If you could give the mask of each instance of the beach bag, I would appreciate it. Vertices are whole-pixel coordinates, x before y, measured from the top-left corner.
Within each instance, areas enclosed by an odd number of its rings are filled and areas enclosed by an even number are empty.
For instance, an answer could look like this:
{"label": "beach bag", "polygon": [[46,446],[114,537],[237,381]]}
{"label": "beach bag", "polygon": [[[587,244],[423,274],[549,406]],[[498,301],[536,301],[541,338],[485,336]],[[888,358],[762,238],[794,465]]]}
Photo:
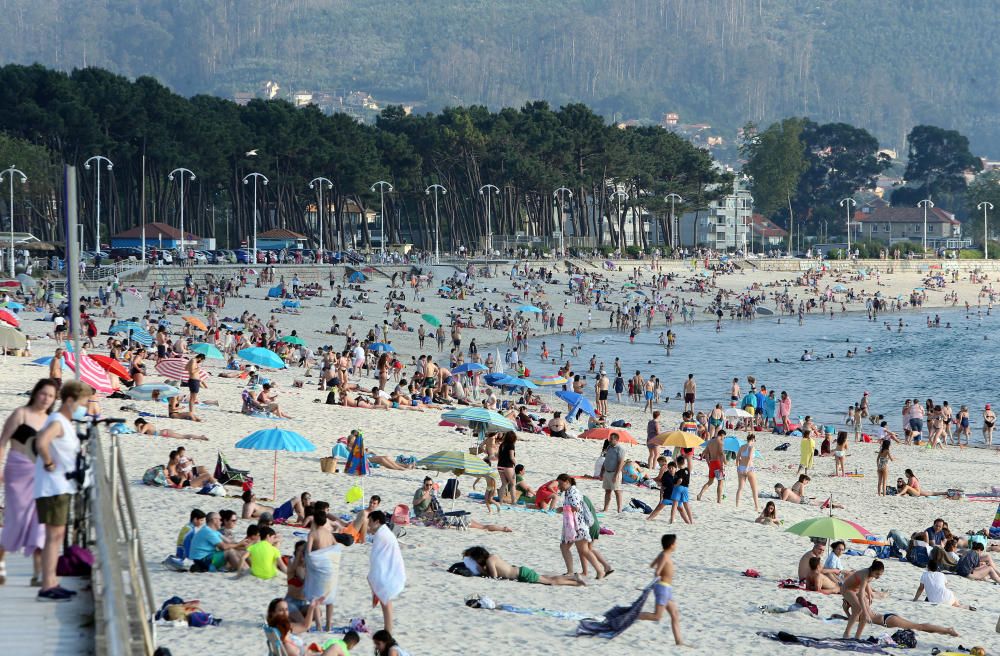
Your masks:
{"label": "beach bag", "polygon": [[474,576],[471,570],[466,566],[464,562],[456,562],[448,568],[448,572],[453,574],[462,575],[460,576],[470,577]]}
{"label": "beach bag", "polygon": [[148,469],[143,475],[142,482],[146,485],[152,486],[165,487],[168,485],[165,473],[165,466],[161,465],[157,465]]}
{"label": "beach bag", "polygon": [[457,478],[452,478],[447,481],[440,498],[452,500],[460,498],[461,492],[458,486],[459,482]]}
{"label": "beach bag", "polygon": [[398,504],[393,511],[391,520],[394,525],[408,525],[410,522],[410,518],[409,507],[404,504]]}
{"label": "beach bag", "polygon": [[910,648],[915,648],[917,645],[917,639],[914,631],[910,629],[900,629],[893,633],[891,637],[896,644],[897,647]]}
{"label": "beach bag", "polygon": [[320,457],[320,467],[322,472],[327,473],[336,473],[337,469],[336,470],[337,459],[332,457]]}
{"label": "beach bag", "polygon": [[785,442],[774,448],[775,451],[787,451],[790,446],[790,443],[786,442]]}
{"label": "beach bag", "polygon": [[58,558],[56,572],[58,576],[90,577],[94,561],[94,555],[87,549],[77,545],[71,545],[65,548],[63,555]]}
{"label": "beach bag", "polygon": [[645,514],[649,515],[652,511],[652,508],[647,504],[641,500],[635,498],[631,498],[630,502],[630,506],[637,509],[641,510]]}

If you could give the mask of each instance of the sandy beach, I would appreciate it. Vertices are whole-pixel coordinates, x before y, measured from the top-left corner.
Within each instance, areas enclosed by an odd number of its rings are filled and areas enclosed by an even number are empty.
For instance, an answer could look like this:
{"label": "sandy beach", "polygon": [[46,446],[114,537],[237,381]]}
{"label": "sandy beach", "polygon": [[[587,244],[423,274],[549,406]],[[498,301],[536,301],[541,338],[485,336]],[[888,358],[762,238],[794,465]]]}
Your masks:
{"label": "sandy beach", "polygon": [[[540,610],[597,616],[617,604],[630,604],[653,578],[649,564],[658,554],[661,534],[676,533],[674,592],[685,640],[699,650],[739,654],[775,654],[776,643],[755,635],[759,631],[783,631],[813,637],[840,637],[846,622],[824,619],[841,612],[841,596],[778,588],[777,581],[795,576],[798,560],[811,546],[808,539],[787,533],[784,528],[822,512],[818,506],[776,502],[783,527],[761,526],[748,495],[735,508],[736,468],[730,465],[722,505],[710,494],[698,503],[692,497],[707,480],[708,464],[695,459],[691,476],[693,525],[668,524],[669,512],[648,523],[642,513],[604,513],[600,522],[614,532],[597,543],[615,570],[606,580],[587,579],[587,587],[555,587],[453,575],[446,571],[466,547],[481,545],[515,565],[526,565],[544,574],[561,574],[565,569],[559,549],[560,516],[511,507],[488,515],[482,503],[463,496],[454,508],[471,512],[472,519],[510,527],[510,533],[408,526],[400,542],[407,571],[406,590],[396,602],[395,638],[411,654],[559,653],[593,649],[612,654],[674,649],[669,623],[638,622],[614,640],[572,637],[577,623]],[[234,449],[237,440],[259,429],[276,426],[301,433],[318,447],[314,453],[278,453],[278,503],[305,491],[330,502],[332,513],[353,513],[344,495],[358,478],[320,472],[319,459],[354,428],[363,432],[366,447],[378,455],[423,457],[439,450],[467,450],[473,438],[439,425],[441,411],[368,410],[331,406],[302,367],[270,372],[282,410],[293,418],[282,422],[240,414],[241,380],[217,378],[223,362],[209,359],[206,368],[212,375],[201,396],[221,404],[201,410],[202,423],[154,417],[156,427],[208,435],[207,442],[129,435],[121,437],[157,598],[200,599],[204,609],[224,621],[215,628],[159,627],[159,641],[178,655],[225,651],[264,653],[263,622],[268,601],[285,594],[285,576],[263,582],[247,575],[177,573],[161,566],[192,509],[240,511],[240,499],[197,496],[193,491],[148,487],[139,480],[146,468],[167,462],[168,451],[183,444],[197,464],[213,466],[220,451],[233,466],[251,470],[260,496],[271,496],[274,453]],[[876,444],[851,444],[846,468],[865,477],[833,477],[833,458],[817,458],[808,495],[845,506],[834,515],[857,523],[884,538],[892,528],[908,535],[944,517],[956,535],[989,527],[998,502],[875,496]],[[918,633],[919,653],[983,644],[991,653],[1000,646],[1000,636],[994,629],[1000,609],[997,586],[949,575],[948,586],[971,611],[912,601],[922,570],[897,559],[886,559],[886,574],[873,586],[887,595],[872,604],[876,610],[957,629],[961,638]],[[912,467],[926,489],[983,492],[998,484],[996,450],[947,448],[943,451],[893,444],[890,482]],[[714,316],[701,312],[720,289],[736,295],[755,288],[770,294],[787,288],[795,302],[818,296],[793,282],[800,273],[744,269],[715,278],[694,272],[690,263],[669,262],[662,270],[677,272],[665,293],[696,303],[696,317],[711,332]],[[301,314],[276,314],[282,332],[296,331],[309,346],[343,348],[344,337],[328,334],[332,314],[362,336],[383,318],[389,280],[378,275],[364,285],[372,302],[350,309],[329,307],[330,293],[303,302]],[[518,433],[517,461],[526,466],[525,480],[535,488],[561,474],[592,475],[601,442]],[[407,286],[404,319],[415,328],[422,312],[445,318],[455,308],[468,317],[474,303],[484,301],[515,309],[523,298],[509,267],[497,267],[497,277],[476,280],[475,293],[462,300],[439,297],[431,286],[416,303]],[[336,627],[363,616],[373,631],[383,624],[367,584],[369,546],[355,544],[344,551],[335,611]],[[0,408],[7,413],[25,400],[22,395],[46,370],[28,363],[52,352],[55,343],[45,336],[53,324],[36,321],[42,314],[23,312],[25,332],[31,336],[32,358],[7,358],[1,365]],[[794,483],[799,459],[798,439],[758,432],[758,480],[761,491]],[[842,309],[865,312],[864,299],[878,291],[887,299],[906,298],[924,284],[928,271],[901,271],[840,278],[859,298]],[[426,472],[377,470],[363,481],[365,493],[381,495],[383,510],[410,503]],[[906,309],[914,318],[953,305],[946,293],[975,306],[987,281],[971,281],[966,271],[956,283],[948,273],[944,289],[928,290],[922,310]],[[545,295],[532,297],[565,314],[565,330],[587,322],[588,308],[566,294],[568,273],[561,264],[554,274],[560,284],[542,285]],[[611,303],[625,300],[624,282],[640,267],[639,290],[650,283],[649,263],[623,262],[621,271],[610,271],[593,262],[582,271],[607,278]],[[629,457],[644,462],[646,415],[638,405],[611,403],[609,419],[628,421],[640,445],[626,447]],[[252,284],[244,290],[251,298],[229,298],[221,316],[238,316],[244,309],[265,317],[278,305]],[[466,329],[463,347],[474,337],[482,354],[509,349],[502,330]],[[404,364],[420,354],[416,332],[391,331],[389,339]],[[102,400],[107,416],[137,417],[118,408],[133,403],[142,411],[165,415],[165,405],[150,401]],[[649,371],[662,377],[667,397],[679,391],[687,372],[654,362]],[[819,618],[804,613],[764,614],[759,606],[789,606],[801,595],[819,607]],[[524,613],[468,608],[464,601],[473,594],[529,610]],[[700,389],[696,409],[706,411],[729,398],[727,389]],[[658,405],[665,430],[680,424],[679,401]],[[599,481],[580,478],[578,487],[600,508],[603,497]],[[143,315],[147,302],[128,294],[120,318]],[[625,497],[656,503],[658,491],[625,485]],[[741,381],[756,373],[731,362],[711,363]],[[280,551],[289,555],[297,538],[293,528],[280,527]],[[540,328],[523,359],[529,368],[539,363]],[[592,330],[609,328],[609,312],[592,309]],[[871,409],[899,423],[899,407],[879,407],[877,397]],[[870,556],[845,556],[848,568],[867,567]],[[553,409],[565,409],[547,387],[537,390]],[[587,374],[588,352],[573,359],[574,372]],[[740,326],[726,315],[724,339],[739,334]],[[816,653],[802,646],[781,646],[782,654]],[[424,352],[448,362],[429,337]],[[371,639],[364,635],[355,653],[371,653]],[[831,273],[818,282],[817,291],[838,283]],[[922,397],[922,375],[913,376],[914,393]],[[865,632],[875,637],[895,631],[875,626]],[[698,280],[712,281],[704,292],[691,291]],[[840,314],[844,293],[826,311]],[[598,353],[609,369],[616,353]],[[472,491],[472,478],[461,479],[463,493]],[[653,332],[667,329],[658,313]],[[240,521],[235,534],[241,538],[249,521]],[[594,398],[592,373],[584,395]],[[746,569],[758,570],[760,579],[742,576]],[[505,292],[517,294],[517,302],[504,303]],[[781,442],[792,442],[788,451],[773,451]],[[103,334],[110,319],[96,319]],[[348,320],[360,307],[364,320]],[[573,338],[565,335],[566,360]],[[796,407],[793,414],[809,414],[810,408]],[[818,309],[804,320],[818,320]],[[362,387],[378,383],[365,377]]]}

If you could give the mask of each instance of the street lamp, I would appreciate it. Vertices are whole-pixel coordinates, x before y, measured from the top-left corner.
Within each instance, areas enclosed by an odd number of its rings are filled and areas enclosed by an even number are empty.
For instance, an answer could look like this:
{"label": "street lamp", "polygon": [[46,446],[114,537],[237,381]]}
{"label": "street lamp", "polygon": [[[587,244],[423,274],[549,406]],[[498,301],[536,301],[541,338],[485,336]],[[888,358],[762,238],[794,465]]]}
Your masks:
{"label": "street lamp", "polygon": [[10,277],[13,279],[15,275],[14,239],[14,226],[13,222],[14,210],[14,206],[13,183],[15,175],[19,175],[21,184],[25,184],[28,180],[27,176],[13,165],[7,169],[0,171],[0,183],[2,183],[5,175],[8,177],[10,193],[9,218],[10,222]]}
{"label": "street lamp", "polygon": [[378,181],[372,185],[371,190],[373,193],[376,187],[379,188],[381,208],[380,217],[380,250],[383,260],[385,256],[384,214],[384,195],[386,187],[390,193],[394,190],[391,184],[385,181]]}
{"label": "street lamp", "polygon": [[242,180],[243,184],[246,185],[252,179],[254,183],[253,220],[253,244],[252,249],[253,259],[255,265],[257,261],[257,218],[258,178],[265,187],[269,181],[267,177],[258,172],[253,172],[246,175]]}
{"label": "street lamp", "polygon": [[923,239],[922,246],[924,254],[926,256],[927,246],[927,210],[934,207],[934,203],[929,199],[924,199],[917,203],[918,207],[922,206],[924,211],[923,214]]}
{"label": "street lamp", "polygon": [[92,161],[96,161],[96,205],[95,240],[95,252],[100,252],[100,221],[101,199],[101,183],[100,162],[106,162],[106,169],[110,172],[113,168],[113,163],[106,157],[99,155],[95,155],[85,161],[84,166],[85,170],[90,170]]}
{"label": "street lamp", "polygon": [[486,258],[488,263],[492,250],[492,238],[491,209],[490,190],[495,195],[499,195],[499,188],[491,184],[485,184],[479,188],[479,194],[485,196],[486,202],[487,233],[486,238]]}
{"label": "street lamp", "polygon": [[670,201],[671,209],[671,246],[674,251],[679,245],[679,226],[676,221],[675,214],[675,202],[682,203],[684,202],[683,198],[679,195],[675,193],[670,193],[664,199]]}
{"label": "street lamp", "polygon": [[446,194],[447,190],[442,184],[432,184],[425,189],[425,194],[430,195],[431,191],[434,190],[434,204],[435,226],[435,263],[440,264],[439,253],[439,224],[438,201],[438,191],[442,194]]}
{"label": "street lamp", "polygon": [[560,209],[560,226],[559,230],[560,244],[560,252],[562,257],[566,257],[565,240],[564,236],[565,226],[565,218],[564,211],[565,201],[564,196],[568,195],[571,200],[573,197],[573,192],[569,189],[565,187],[560,187],[554,191],[554,197],[556,197],[559,203]]}
{"label": "street lamp", "polygon": [[839,205],[846,208],[847,243],[847,259],[850,259],[851,255],[851,208],[856,206],[856,201],[851,197],[847,197],[839,201]]}
{"label": "street lamp", "polygon": [[[617,198],[618,202],[618,215],[619,227],[622,227],[622,209],[621,204],[623,199],[627,201],[628,199],[628,194],[621,190],[617,190],[612,194],[611,199],[613,200]],[[619,229],[618,240],[618,249],[624,249],[624,239],[621,228]]]}
{"label": "street lamp", "polygon": [[[309,189],[315,189],[318,182],[319,203],[317,217],[319,233],[319,253],[320,261],[326,261],[323,257],[323,238],[324,234],[323,225],[323,212],[325,208],[323,201],[323,184],[325,183],[328,189],[332,189],[332,182],[328,179],[324,177],[317,177],[309,182]],[[340,236],[338,231],[338,241]]]}
{"label": "street lamp", "polygon": [[185,176],[188,176],[188,181],[193,181],[197,178],[194,173],[188,169],[179,166],[168,174],[168,180],[173,181],[175,174],[179,174],[180,196],[180,243],[179,252],[184,253],[184,247],[185,235],[184,226],[184,186]]}
{"label": "street lamp", "polygon": [[984,228],[984,240],[983,244],[984,248],[984,259],[988,259],[988,219],[987,210],[994,210],[994,205],[988,201],[984,201],[977,204],[977,209],[981,209],[983,212]]}

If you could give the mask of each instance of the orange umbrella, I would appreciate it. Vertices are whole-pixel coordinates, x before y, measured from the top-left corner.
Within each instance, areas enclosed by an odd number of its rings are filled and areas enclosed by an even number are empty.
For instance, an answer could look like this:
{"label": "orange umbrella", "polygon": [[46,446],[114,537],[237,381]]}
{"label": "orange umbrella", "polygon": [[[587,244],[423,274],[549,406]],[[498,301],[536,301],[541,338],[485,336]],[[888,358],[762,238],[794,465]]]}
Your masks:
{"label": "orange umbrella", "polygon": [[192,315],[182,316],[184,320],[196,328],[203,331],[207,330],[206,324],[199,318]]}
{"label": "orange umbrella", "polygon": [[126,381],[131,381],[132,377],[125,368],[122,363],[106,355],[92,354],[88,356],[106,371]]}
{"label": "orange umbrella", "polygon": [[603,440],[608,439],[612,433],[618,434],[620,439],[620,443],[625,444],[636,445],[637,441],[628,431],[622,428],[593,428],[582,433],[578,436],[583,439]]}

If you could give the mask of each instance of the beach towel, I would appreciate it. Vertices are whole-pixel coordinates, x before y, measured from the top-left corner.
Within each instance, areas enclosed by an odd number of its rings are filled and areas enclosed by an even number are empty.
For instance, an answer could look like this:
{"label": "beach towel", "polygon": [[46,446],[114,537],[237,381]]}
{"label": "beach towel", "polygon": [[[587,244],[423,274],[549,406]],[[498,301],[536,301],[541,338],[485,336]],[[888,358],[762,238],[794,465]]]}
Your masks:
{"label": "beach towel", "polygon": [[776,632],[757,632],[758,636],[786,643],[798,644],[802,646],[823,649],[831,649],[872,654],[890,654],[876,643],[870,643],[860,640],[836,638],[815,638],[804,636],[798,636],[783,631],[775,633]]}
{"label": "beach towel", "polygon": [[629,606],[616,606],[605,613],[603,619],[590,618],[579,621],[576,631],[576,636],[595,636],[610,639],[616,637],[627,629],[635,622],[653,588],[652,583],[646,587],[638,598]]}
{"label": "beach towel", "polygon": [[388,527],[383,525],[375,532],[370,553],[370,570],[368,576],[368,581],[375,597],[375,604],[379,601],[386,602],[393,600],[401,594],[405,586],[406,576],[404,563],[397,539]]}
{"label": "beach towel", "polygon": [[305,558],[306,574],[303,592],[306,599],[312,600],[321,597],[325,598],[323,604],[334,604],[339,580],[340,563],[343,547],[339,544],[335,544],[328,547],[307,553]]}
{"label": "beach towel", "polygon": [[998,505],[997,511],[993,521],[992,525],[989,530],[990,537],[1000,537],[1000,505]]}

